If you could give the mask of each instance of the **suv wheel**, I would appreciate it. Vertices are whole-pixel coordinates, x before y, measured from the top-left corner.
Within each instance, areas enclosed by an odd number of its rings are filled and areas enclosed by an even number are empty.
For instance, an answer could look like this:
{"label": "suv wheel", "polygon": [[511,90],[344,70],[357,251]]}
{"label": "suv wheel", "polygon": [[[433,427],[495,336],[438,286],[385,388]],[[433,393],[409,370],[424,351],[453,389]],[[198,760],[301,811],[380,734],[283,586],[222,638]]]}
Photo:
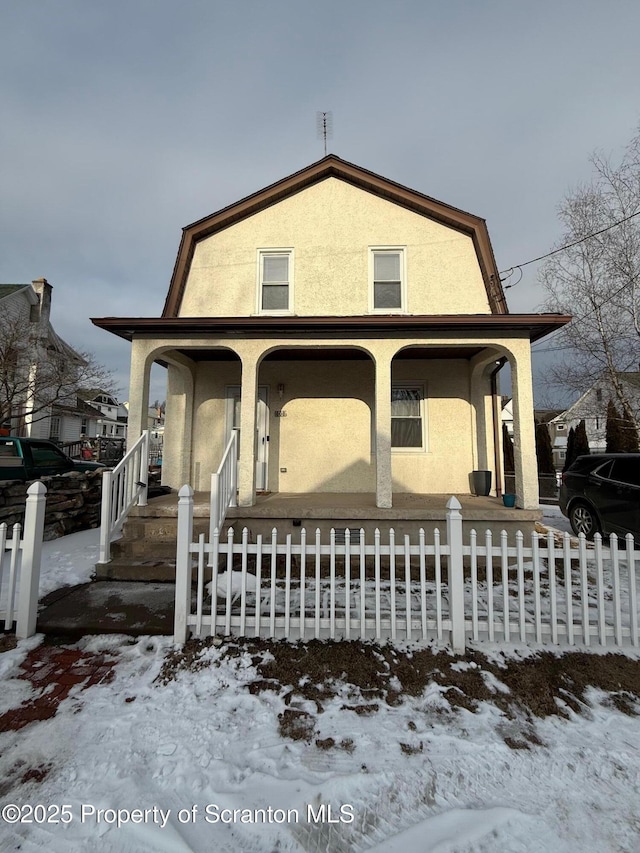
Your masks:
{"label": "suv wheel", "polygon": [[570,510],[569,518],[572,528],[576,535],[583,533],[587,539],[592,540],[597,532],[600,532],[600,525],[597,517],[593,509],[585,503],[575,503]]}

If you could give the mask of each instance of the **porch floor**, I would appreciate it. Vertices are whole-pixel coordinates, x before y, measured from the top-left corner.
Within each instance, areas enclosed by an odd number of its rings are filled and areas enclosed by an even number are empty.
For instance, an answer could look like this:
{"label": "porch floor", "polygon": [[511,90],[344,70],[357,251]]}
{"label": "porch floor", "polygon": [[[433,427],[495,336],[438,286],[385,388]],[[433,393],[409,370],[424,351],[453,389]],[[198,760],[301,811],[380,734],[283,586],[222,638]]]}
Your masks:
{"label": "porch floor", "polygon": [[[447,502],[452,494],[423,494],[399,493],[393,494],[393,508],[377,508],[374,493],[281,493],[257,494],[255,505],[230,508],[227,513],[228,522],[238,518],[246,519],[295,518],[394,520],[439,520],[445,518]],[[541,509],[521,509],[504,507],[502,499],[494,496],[477,496],[466,494],[457,494],[465,521],[539,521],[542,517]],[[147,507],[133,508],[132,515],[173,517],[177,515],[177,494],[173,492],[150,500]],[[195,492],[194,497],[194,517],[209,517],[209,492]]]}

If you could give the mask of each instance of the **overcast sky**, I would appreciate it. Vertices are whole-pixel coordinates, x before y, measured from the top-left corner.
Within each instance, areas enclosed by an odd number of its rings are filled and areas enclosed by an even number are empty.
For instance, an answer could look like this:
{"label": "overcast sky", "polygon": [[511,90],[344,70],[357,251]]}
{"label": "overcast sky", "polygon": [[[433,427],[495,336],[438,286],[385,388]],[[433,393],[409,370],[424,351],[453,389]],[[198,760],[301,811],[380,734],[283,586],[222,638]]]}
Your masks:
{"label": "overcast sky", "polygon": [[[351,162],[486,219],[500,271],[548,252],[561,233],[555,212],[567,189],[590,177],[589,154],[596,149],[618,156],[637,128],[640,117],[639,0],[535,0],[459,0],[321,0],[12,0],[0,0],[0,283],[25,283],[44,275],[54,287],[52,319],[57,332],[76,348],[90,350],[115,371],[123,400],[128,397],[129,344],[91,325],[90,316],[157,316],[161,313],[183,227],[323,157],[323,147],[316,135],[316,111],[332,110],[334,128],[329,150]],[[544,298],[532,264],[507,296],[512,312],[534,311]]]}

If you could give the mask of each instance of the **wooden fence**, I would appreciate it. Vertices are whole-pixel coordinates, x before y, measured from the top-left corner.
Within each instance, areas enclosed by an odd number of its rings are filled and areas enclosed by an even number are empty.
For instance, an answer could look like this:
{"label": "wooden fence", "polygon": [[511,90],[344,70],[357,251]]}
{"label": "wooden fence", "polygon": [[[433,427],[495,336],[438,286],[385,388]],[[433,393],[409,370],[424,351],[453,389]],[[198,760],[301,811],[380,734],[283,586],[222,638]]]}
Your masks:
{"label": "wooden fence", "polygon": [[623,543],[612,537],[607,548],[598,536],[592,549],[582,536],[576,544],[567,533],[559,544],[552,535],[532,534],[529,546],[520,532],[510,544],[504,531],[496,543],[490,531],[479,538],[474,530],[464,542],[459,501],[454,497],[448,501],[444,542],[437,529],[429,542],[423,529],[415,541],[377,530],[368,544],[363,531],[346,531],[343,537],[332,530],[328,541],[322,542],[320,531],[310,534],[303,528],[294,543],[291,533],[280,539],[275,528],[270,537],[250,542],[246,528],[238,538],[232,528],[222,540],[216,530],[210,543],[202,535],[193,542],[193,491],[185,485],[179,495],[176,582],[175,640],[184,643],[189,634],[284,637],[291,639],[329,638],[448,642],[456,653],[463,653],[468,641],[513,642],[618,646],[639,644],[636,567],[640,561],[631,536]]}

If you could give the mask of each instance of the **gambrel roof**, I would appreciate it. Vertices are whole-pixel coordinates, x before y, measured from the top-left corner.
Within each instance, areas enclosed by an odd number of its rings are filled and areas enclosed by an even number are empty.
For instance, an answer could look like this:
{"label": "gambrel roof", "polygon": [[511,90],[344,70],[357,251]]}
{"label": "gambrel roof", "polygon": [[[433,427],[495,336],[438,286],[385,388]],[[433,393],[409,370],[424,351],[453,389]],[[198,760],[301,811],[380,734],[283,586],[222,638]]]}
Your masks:
{"label": "gambrel roof", "polygon": [[184,228],[181,242],[162,316],[167,319],[178,317],[180,306],[196,244],[215,233],[315,184],[330,178],[336,178],[461,232],[472,238],[492,313],[506,315],[508,311],[485,220],[394,182],[330,154],[317,162],[263,189]]}

